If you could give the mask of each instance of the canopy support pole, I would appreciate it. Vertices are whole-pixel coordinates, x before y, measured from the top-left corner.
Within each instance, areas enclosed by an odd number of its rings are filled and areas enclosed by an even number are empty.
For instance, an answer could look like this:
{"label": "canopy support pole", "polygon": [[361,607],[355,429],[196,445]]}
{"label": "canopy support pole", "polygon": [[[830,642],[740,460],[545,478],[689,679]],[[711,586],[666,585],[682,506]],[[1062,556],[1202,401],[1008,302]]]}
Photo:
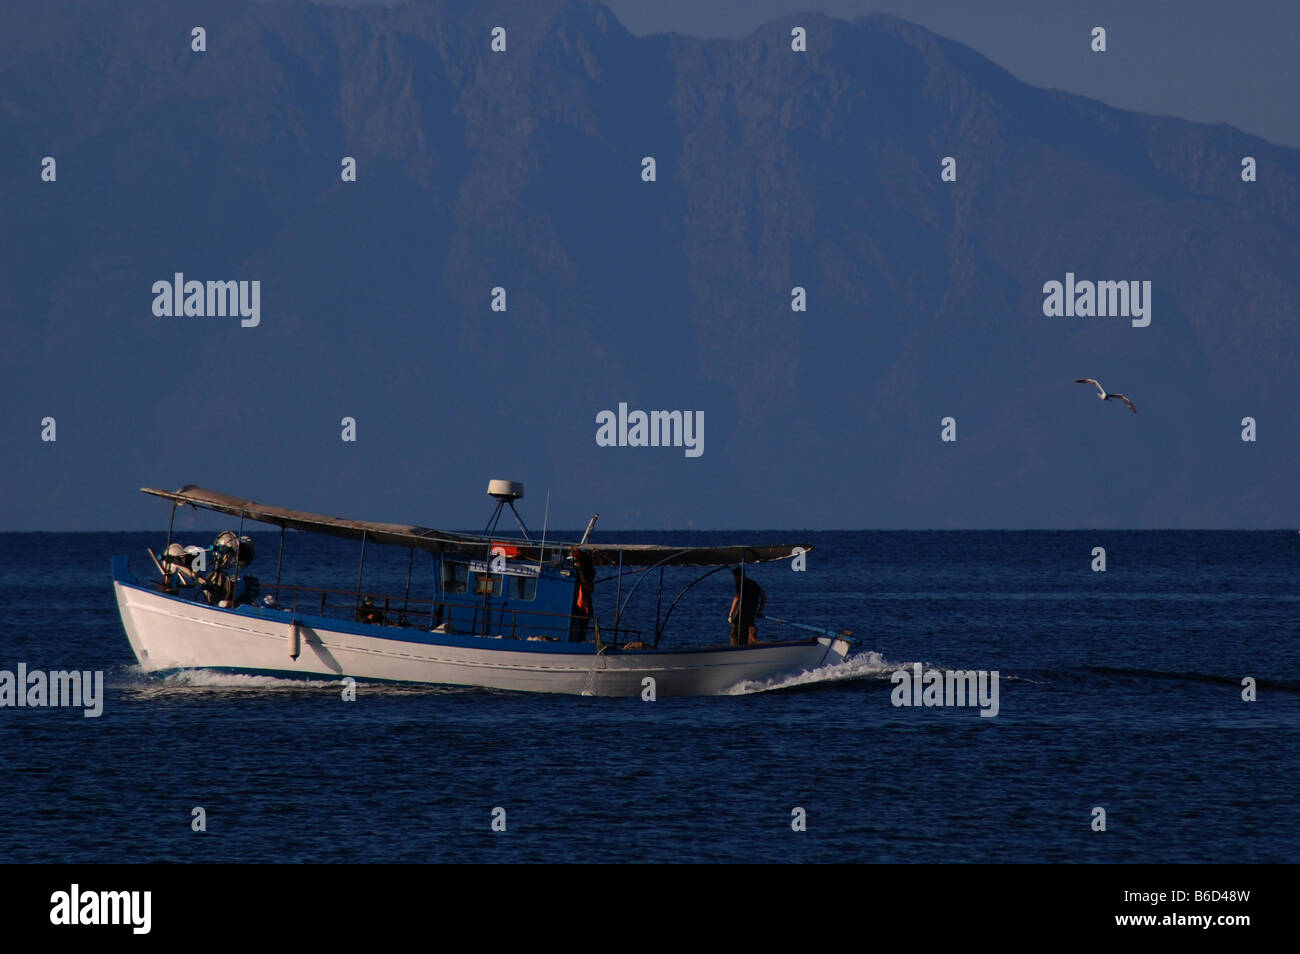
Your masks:
{"label": "canopy support pole", "polygon": [[[177,502],[173,501],[169,522],[169,526],[167,540],[167,544],[163,551],[165,561],[167,551],[170,547],[172,540],[173,528]],[[150,554],[160,572],[161,582],[165,587],[168,580],[168,574],[163,564],[159,563],[149,550]]]}
{"label": "canopy support pole", "polygon": [[354,619],[359,610],[361,603],[361,592],[364,569],[365,553],[365,548],[367,531],[363,529],[361,554],[356,594],[354,608]]}
{"label": "canopy support pole", "polygon": [[[620,616],[630,602],[640,583],[644,581],[650,571],[656,568],[661,568],[661,586],[662,584],[662,568],[678,557],[691,552],[693,548],[688,548],[676,552],[642,571],[636,571],[639,573],[637,581],[630,587],[628,599],[622,602],[621,608],[615,605]],[[621,578],[621,563],[619,575]]]}
{"label": "canopy support pole", "polygon": [[286,528],[282,525],[277,561],[276,582],[276,599],[278,604],[279,599],[282,561]]}
{"label": "canopy support pole", "polygon": [[698,577],[682,588],[672,602],[664,616],[659,635],[666,630],[667,624],[675,607],[686,593],[701,581],[717,572],[728,568],[728,564],[717,566]]}
{"label": "canopy support pole", "polygon": [[660,628],[660,615],[662,600],[664,568],[661,564],[660,571],[660,578],[658,587],[656,607],[655,640],[654,644],[657,649],[659,640]]}
{"label": "canopy support pole", "polygon": [[745,556],[743,546],[741,552],[739,589],[737,593],[736,616],[736,627],[740,646],[748,646],[748,631],[741,632],[741,624],[743,620],[745,597]]}
{"label": "canopy support pole", "polygon": [[615,645],[617,648],[619,627],[622,613],[622,608],[620,604],[621,594],[622,573],[623,559],[623,552],[621,548],[619,551],[618,572],[616,592],[616,612],[614,632]]}
{"label": "canopy support pole", "polygon": [[410,548],[408,562],[408,574],[407,574],[402,615],[403,622],[405,622],[409,601],[409,594],[411,577],[413,565],[414,548]]}
{"label": "canopy support pole", "polygon": [[231,604],[234,605],[237,600],[237,587],[239,579],[240,559],[240,552],[243,533],[244,519],[244,515],[241,511],[239,529],[236,535],[237,536],[235,552],[235,569],[234,578],[231,589]]}

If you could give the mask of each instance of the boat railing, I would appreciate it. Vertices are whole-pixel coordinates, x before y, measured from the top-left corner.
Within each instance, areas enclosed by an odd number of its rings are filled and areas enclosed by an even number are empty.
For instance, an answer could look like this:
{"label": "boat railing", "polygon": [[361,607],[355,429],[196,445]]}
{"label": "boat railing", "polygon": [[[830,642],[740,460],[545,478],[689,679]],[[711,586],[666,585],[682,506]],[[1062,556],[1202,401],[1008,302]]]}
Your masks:
{"label": "boat railing", "polygon": [[[499,606],[444,600],[434,600],[375,592],[280,584],[278,601],[281,609],[377,625],[468,635],[568,641],[576,623],[588,622],[584,637],[589,641],[596,637],[596,625],[585,616]],[[641,629],[599,626],[599,633],[603,642],[619,647],[641,641]],[[468,630],[460,621],[467,611],[472,615]],[[452,611],[457,611],[458,620],[451,629],[438,629],[452,625]]]}

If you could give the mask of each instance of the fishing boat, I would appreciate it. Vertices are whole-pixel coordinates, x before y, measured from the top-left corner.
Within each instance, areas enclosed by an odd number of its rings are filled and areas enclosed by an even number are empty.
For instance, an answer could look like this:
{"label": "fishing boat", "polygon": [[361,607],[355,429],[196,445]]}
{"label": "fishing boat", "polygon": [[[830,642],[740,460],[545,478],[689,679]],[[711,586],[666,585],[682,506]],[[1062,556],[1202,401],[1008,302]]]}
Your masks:
{"label": "fishing boat", "polygon": [[[144,672],[162,674],[195,669],[309,678],[324,677],[604,696],[718,695],[739,683],[778,679],[842,662],[853,645],[851,634],[762,615],[784,638],[739,645],[661,646],[669,621],[682,598],[702,579],[734,565],[743,585],[747,569],[761,563],[795,559],[812,545],[678,546],[592,542],[597,513],[578,542],[534,541],[514,504],[524,495],[519,482],[492,480],[487,491],[497,504],[482,535],[455,533],[408,525],[352,520],[262,504],[188,485],[174,492],[142,487],[142,492],[171,501],[168,540],[160,554],[147,550],[154,571],[137,578],[126,554],[112,559],[115,595],[129,643]],[[314,587],[281,580],[286,534],[290,530],[356,540],[361,544],[357,584],[353,589]],[[185,546],[173,538],[176,510],[182,505],[239,518],[238,530],[223,531],[211,547]],[[403,594],[370,592],[363,588],[367,547],[401,547],[409,551]],[[248,521],[280,528],[274,584],[252,575],[253,541],[243,532]],[[653,627],[632,629],[626,609],[637,590],[657,570],[659,579]],[[596,568],[614,571],[600,583],[615,588],[614,615],[602,623],[594,601]],[[665,605],[664,570],[684,567],[702,570]],[[432,599],[417,599],[410,594],[419,553],[419,572]],[[498,526],[507,508],[514,515],[519,532]]]}

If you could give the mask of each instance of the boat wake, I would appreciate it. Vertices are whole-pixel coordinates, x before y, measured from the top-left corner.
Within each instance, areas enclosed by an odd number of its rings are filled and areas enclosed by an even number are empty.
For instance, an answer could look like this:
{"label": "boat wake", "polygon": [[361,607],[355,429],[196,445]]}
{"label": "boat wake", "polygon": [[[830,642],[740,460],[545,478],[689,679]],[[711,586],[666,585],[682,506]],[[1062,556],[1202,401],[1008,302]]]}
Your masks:
{"label": "boat wake", "polygon": [[[296,692],[301,693],[340,692],[345,684],[342,679],[291,678],[237,673],[205,669],[190,669],[178,671],[162,677],[145,673],[139,666],[124,668],[125,678],[110,686],[146,697],[170,696],[193,696],[199,694],[259,694]],[[456,687],[377,682],[357,680],[357,690],[368,695],[384,694],[441,693],[457,691]]]}
{"label": "boat wake", "polygon": [[340,680],[283,678],[273,676],[244,674],[202,669],[176,671],[163,678],[162,685],[177,688],[215,689],[224,691],[237,690],[309,689],[332,688],[343,685]]}
{"label": "boat wake", "polygon": [[[1040,671],[1044,680],[1064,683],[1079,682],[1094,684],[1098,682],[1107,683],[1163,683],[1172,685],[1179,683],[1202,684],[1210,686],[1229,686],[1240,690],[1242,674],[1206,672],[1185,670],[1160,670],[1141,668],[1089,665],[1065,670]],[[1260,687],[1292,693],[1300,693],[1300,679],[1274,678],[1262,673],[1257,680]]]}
{"label": "boat wake", "polygon": [[864,651],[852,655],[837,663],[795,675],[779,677],[767,680],[745,680],[724,691],[723,695],[742,695],[800,687],[860,680],[887,680],[895,670],[911,667],[911,663],[892,663],[875,651]]}

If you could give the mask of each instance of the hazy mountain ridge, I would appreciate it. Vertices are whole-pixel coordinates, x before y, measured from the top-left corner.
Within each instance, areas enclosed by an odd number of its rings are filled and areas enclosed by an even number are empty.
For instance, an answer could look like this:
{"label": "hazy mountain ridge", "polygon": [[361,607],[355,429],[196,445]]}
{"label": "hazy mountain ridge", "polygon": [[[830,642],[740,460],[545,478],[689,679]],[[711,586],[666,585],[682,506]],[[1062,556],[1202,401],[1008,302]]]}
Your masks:
{"label": "hazy mountain ridge", "polygon": [[[1,5],[0,66],[0,209],[10,241],[0,262],[0,306],[12,348],[0,358],[13,408],[0,429],[11,449],[4,527],[58,524],[72,493],[93,516],[77,526],[123,525],[144,511],[129,495],[136,484],[193,481],[290,505],[463,525],[490,473],[552,486],[571,526],[603,506],[624,525],[1007,526],[1095,525],[1258,526],[1294,521],[1296,403],[1291,395],[1300,240],[1300,155],[1229,128],[1130,114],[1073,95],[1030,88],[972,51],[894,18],[785,17],[739,41],[630,36],[602,6],[560,2],[344,8],[297,4],[7,3]],[[181,270],[198,279],[262,278],[264,325],[252,331],[151,315],[148,286]],[[706,454],[594,447],[594,413],[622,400],[636,407],[706,410]],[[1044,319],[1042,282],[1079,278],[1153,281],[1153,323],[1142,330],[1115,319]],[[1069,379],[1091,375],[1132,394],[1142,413],[1121,418]],[[158,396],[161,383],[204,397],[200,411],[179,414]],[[58,446],[33,443],[44,414],[59,418]],[[342,445],[337,421],[356,416],[362,444]],[[1243,415],[1260,419],[1259,444],[1237,439]],[[58,157],[58,183],[39,182],[42,155]],[[939,419],[957,417],[958,443],[939,442]],[[358,182],[339,182],[341,156],[358,158]],[[509,52],[489,52],[489,30],[507,27]],[[1241,156],[1259,160],[1260,182],[1240,181]],[[492,286],[507,287],[509,311],[488,311]],[[808,53],[789,51],[793,24],[808,29]],[[957,157],[958,182],[940,182],[939,159]],[[808,289],[808,313],[790,312],[793,285]],[[189,51],[193,25],[208,29],[208,52]],[[644,155],[657,157],[658,182],[639,180]]]}

